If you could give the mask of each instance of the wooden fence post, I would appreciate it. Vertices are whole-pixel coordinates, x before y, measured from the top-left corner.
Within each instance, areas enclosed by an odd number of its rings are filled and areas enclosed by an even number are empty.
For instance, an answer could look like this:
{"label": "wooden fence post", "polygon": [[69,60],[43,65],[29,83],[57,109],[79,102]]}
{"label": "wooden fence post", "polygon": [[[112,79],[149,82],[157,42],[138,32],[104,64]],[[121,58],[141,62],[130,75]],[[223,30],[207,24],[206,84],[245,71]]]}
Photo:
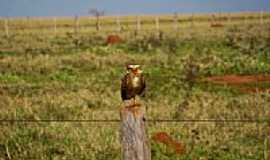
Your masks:
{"label": "wooden fence post", "polygon": [[32,20],[34,19],[29,17],[31,16],[27,16],[26,18],[26,22],[29,29],[32,29],[33,28],[31,20]]}
{"label": "wooden fence post", "polygon": [[4,27],[5,25],[4,29],[5,27],[5,31],[7,38],[9,35],[9,21],[7,17],[4,21]]}
{"label": "wooden fence post", "polygon": [[248,22],[248,17],[247,16],[248,12],[245,12],[244,17],[244,22],[246,26]]}
{"label": "wooden fence post", "polygon": [[229,24],[231,24],[231,14],[229,12],[228,15],[227,19]]}
{"label": "wooden fence post", "polygon": [[151,160],[151,153],[150,146],[146,131],[145,119],[144,114],[145,114],[144,107],[140,104],[136,103],[135,105],[130,102],[126,104],[124,104],[120,112],[121,118],[121,130],[120,136],[121,134],[122,154],[122,159],[125,160]]}
{"label": "wooden fence post", "polygon": [[54,33],[56,37],[57,29],[57,18],[55,16],[54,21]]}
{"label": "wooden fence post", "polygon": [[262,10],[260,13],[260,24],[262,25],[264,22],[264,12]]}
{"label": "wooden fence post", "polygon": [[268,160],[268,137],[265,137],[264,142],[264,160]]}
{"label": "wooden fence post", "polygon": [[155,20],[155,24],[157,32],[159,32],[159,28],[160,30],[159,25],[159,17],[156,17]]}
{"label": "wooden fence post", "polygon": [[217,18],[217,23],[220,24],[222,23],[222,14],[223,13],[219,12]]}
{"label": "wooden fence post", "polygon": [[116,17],[117,31],[120,32],[121,32],[121,24],[119,16]]}
{"label": "wooden fence post", "polygon": [[159,22],[159,17],[157,17],[159,16],[155,17],[155,21],[156,33],[157,37],[159,37],[160,39],[161,35],[161,34]]}
{"label": "wooden fence post", "polygon": [[194,16],[193,12],[190,18],[191,24],[190,22],[192,28],[194,25]]}
{"label": "wooden fence post", "polygon": [[78,34],[79,26],[79,18],[80,17],[76,16],[74,18],[74,33],[77,34]]}
{"label": "wooden fence post", "polygon": [[141,29],[141,23],[140,16],[137,16],[137,26],[136,29],[138,33]]}
{"label": "wooden fence post", "polygon": [[174,17],[174,29],[177,30],[178,30],[178,15],[175,11],[174,15],[173,19]]}

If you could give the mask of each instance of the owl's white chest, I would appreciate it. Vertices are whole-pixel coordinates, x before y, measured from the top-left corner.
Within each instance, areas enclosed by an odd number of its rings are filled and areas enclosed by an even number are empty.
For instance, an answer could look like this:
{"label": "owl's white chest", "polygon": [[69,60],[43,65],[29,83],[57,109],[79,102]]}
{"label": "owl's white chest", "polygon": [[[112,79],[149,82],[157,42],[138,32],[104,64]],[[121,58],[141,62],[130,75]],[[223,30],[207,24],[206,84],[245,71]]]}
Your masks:
{"label": "owl's white chest", "polygon": [[139,81],[140,81],[139,77],[135,76],[132,80],[132,86],[135,88],[139,86]]}

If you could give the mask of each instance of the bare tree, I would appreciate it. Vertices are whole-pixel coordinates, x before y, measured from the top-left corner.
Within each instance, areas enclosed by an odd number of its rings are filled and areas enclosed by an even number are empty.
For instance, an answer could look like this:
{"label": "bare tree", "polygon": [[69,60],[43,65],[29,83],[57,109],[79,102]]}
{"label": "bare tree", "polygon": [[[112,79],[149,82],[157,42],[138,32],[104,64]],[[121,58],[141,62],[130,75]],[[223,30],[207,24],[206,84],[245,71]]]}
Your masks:
{"label": "bare tree", "polygon": [[89,14],[90,14],[96,17],[96,30],[99,31],[100,29],[100,17],[105,15],[105,11],[96,9],[97,8],[94,8],[89,10]]}

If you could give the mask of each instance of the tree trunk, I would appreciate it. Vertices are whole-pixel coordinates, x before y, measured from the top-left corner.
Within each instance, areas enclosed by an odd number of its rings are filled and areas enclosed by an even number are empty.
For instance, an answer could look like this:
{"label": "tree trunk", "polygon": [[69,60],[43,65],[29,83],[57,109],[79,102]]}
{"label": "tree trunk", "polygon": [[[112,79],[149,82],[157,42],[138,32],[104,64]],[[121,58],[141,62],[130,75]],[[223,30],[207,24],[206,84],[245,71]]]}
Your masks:
{"label": "tree trunk", "polygon": [[144,113],[144,107],[137,103],[135,104],[130,103],[128,104],[124,104],[120,112],[121,116],[121,132],[122,154],[122,159],[125,160],[151,160],[151,154],[148,137],[147,137]]}

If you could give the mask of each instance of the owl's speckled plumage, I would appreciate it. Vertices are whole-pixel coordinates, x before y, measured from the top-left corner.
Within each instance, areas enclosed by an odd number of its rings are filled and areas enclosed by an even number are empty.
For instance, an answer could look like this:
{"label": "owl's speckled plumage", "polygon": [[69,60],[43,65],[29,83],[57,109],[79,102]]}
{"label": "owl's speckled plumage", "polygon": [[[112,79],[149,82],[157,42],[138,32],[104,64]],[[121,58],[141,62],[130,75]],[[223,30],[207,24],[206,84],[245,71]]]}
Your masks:
{"label": "owl's speckled plumage", "polygon": [[122,78],[121,87],[121,97],[123,101],[126,100],[135,99],[136,95],[142,96],[144,94],[145,86],[146,88],[145,80],[139,65],[127,65],[127,74]]}

